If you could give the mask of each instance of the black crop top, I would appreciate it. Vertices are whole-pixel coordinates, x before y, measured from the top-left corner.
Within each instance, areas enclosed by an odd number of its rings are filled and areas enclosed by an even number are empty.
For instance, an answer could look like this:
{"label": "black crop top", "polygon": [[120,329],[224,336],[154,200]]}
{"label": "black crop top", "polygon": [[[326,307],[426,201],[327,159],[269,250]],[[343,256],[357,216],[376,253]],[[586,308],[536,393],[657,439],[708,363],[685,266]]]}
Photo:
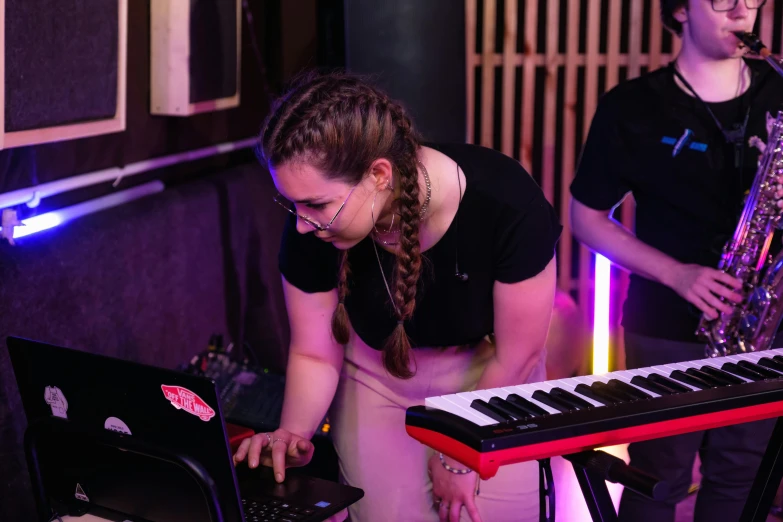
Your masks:
{"label": "black crop top", "polygon": [[[471,344],[493,332],[493,285],[495,281],[510,283],[522,281],[540,273],[553,257],[562,228],[555,212],[534,180],[517,161],[493,149],[464,144],[425,144],[457,161],[464,173],[467,183],[458,214],[443,237],[431,248],[424,252],[414,314],[404,325],[414,347],[432,347]],[[349,255],[351,275],[345,304],[353,329],[370,348],[381,349],[397,322],[377,261],[371,238],[367,237],[351,249]],[[279,257],[279,270],[290,284],[308,293],[324,292],[337,288],[339,250],[309,233],[297,233],[293,214],[284,229]],[[380,247],[378,252],[386,274],[391,279],[396,257]],[[468,274],[468,280],[463,282],[454,275],[458,255],[459,271]]]}

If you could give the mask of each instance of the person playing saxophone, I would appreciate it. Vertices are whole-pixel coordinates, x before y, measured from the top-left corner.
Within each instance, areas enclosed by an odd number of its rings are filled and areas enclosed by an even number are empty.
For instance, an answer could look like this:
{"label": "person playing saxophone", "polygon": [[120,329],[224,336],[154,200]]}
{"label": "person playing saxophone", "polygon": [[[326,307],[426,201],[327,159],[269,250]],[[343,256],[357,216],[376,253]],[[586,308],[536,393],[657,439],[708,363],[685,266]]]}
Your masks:
{"label": "person playing saxophone", "polygon": [[[764,61],[750,59],[734,31],[751,32],[764,0],[660,0],[663,24],[683,40],[678,57],[666,66],[616,86],[602,97],[590,128],[571,189],[571,229],[578,240],[633,274],[622,316],[627,369],[705,358],[705,344],[695,336],[700,317],[715,318],[719,312],[728,312],[743,299],[741,281],[718,269],[724,244],[731,238],[743,208],[744,196],[754,180],[760,150],[748,144],[752,135],[766,140],[766,112],[776,114],[783,101],[783,79]],[[621,498],[619,518],[624,521],[674,521],[676,504],[688,495],[696,453],[700,453],[702,480],[695,511],[695,521],[738,521],[773,426],[775,419],[629,444],[630,464],[670,483],[672,496],[658,503],[626,489]],[[635,232],[629,231],[613,218],[613,211],[630,192],[636,201]],[[778,337],[774,347],[783,346]]]}

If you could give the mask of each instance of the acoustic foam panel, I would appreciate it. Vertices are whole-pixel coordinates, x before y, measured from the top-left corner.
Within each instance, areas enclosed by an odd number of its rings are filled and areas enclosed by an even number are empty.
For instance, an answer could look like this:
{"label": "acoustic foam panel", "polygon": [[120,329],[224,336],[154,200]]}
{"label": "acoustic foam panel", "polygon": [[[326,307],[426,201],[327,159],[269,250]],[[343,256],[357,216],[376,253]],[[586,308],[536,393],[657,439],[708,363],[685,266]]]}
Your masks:
{"label": "acoustic foam panel", "polygon": [[6,148],[121,131],[125,129],[125,96],[127,0],[81,0],[73,2],[61,2],[54,0],[0,0],[2,11],[2,50],[4,59],[0,67],[3,79],[0,147]]}
{"label": "acoustic foam panel", "polygon": [[154,0],[151,5],[151,110],[153,114],[182,116],[239,106],[241,23],[241,0]]}

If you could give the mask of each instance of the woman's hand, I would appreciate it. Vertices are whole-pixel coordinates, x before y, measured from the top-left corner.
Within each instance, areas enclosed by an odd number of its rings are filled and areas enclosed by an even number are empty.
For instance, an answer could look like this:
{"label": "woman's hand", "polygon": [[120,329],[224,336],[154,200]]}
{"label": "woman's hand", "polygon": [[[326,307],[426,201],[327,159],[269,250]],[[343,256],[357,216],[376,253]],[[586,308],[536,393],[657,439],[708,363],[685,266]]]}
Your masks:
{"label": "woman's hand", "polygon": [[285,477],[285,468],[303,466],[309,463],[313,455],[314,447],[310,441],[300,436],[283,429],[279,429],[271,433],[259,433],[242,441],[233,458],[235,464],[247,459],[249,468],[255,468],[260,464],[273,467],[276,482],[282,482]]}
{"label": "woman's hand", "polygon": [[[464,474],[456,474],[446,470],[442,464],[437,454],[431,457],[428,462],[428,472],[433,484],[433,495],[438,509],[440,522],[459,522],[461,511],[464,506],[472,522],[482,522],[474,500],[478,479],[475,472]],[[460,469],[464,467],[456,462],[444,457],[450,466]]]}
{"label": "woman's hand", "polygon": [[[714,319],[718,317],[718,312],[730,313],[734,304],[741,302],[743,298],[739,292],[743,289],[741,281],[717,269],[693,264],[684,264],[679,267],[672,277],[670,286],[682,297],[692,303],[706,314],[707,319]],[[726,298],[722,302],[720,297]]]}

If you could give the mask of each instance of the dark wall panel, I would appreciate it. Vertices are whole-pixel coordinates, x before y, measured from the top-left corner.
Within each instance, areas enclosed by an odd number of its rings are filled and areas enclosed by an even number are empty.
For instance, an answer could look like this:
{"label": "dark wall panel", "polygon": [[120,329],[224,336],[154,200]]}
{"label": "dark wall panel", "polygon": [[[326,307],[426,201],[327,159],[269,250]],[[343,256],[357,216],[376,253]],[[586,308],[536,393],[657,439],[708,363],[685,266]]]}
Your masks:
{"label": "dark wall panel", "polygon": [[62,2],[47,0],[5,0],[5,93],[6,97],[5,132],[17,131],[114,117],[117,107],[118,21],[118,0],[82,0],[78,2]]}
{"label": "dark wall panel", "polygon": [[345,0],[344,6],[346,67],[353,72],[376,75],[378,83],[393,97],[403,101],[415,120],[415,124],[428,140],[465,142],[465,19],[463,3],[452,0]]}

